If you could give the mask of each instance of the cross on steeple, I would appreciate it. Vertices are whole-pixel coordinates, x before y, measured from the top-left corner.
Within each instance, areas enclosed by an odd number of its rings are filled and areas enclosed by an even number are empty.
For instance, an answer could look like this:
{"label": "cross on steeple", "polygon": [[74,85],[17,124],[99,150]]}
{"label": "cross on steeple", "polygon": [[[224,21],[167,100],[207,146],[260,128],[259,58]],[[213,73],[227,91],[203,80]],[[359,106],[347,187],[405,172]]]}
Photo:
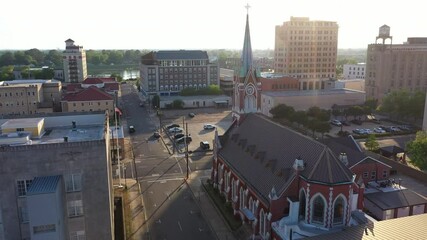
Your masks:
{"label": "cross on steeple", "polygon": [[244,7],[247,9],[247,15],[249,10],[249,9],[251,6],[247,3],[248,4]]}

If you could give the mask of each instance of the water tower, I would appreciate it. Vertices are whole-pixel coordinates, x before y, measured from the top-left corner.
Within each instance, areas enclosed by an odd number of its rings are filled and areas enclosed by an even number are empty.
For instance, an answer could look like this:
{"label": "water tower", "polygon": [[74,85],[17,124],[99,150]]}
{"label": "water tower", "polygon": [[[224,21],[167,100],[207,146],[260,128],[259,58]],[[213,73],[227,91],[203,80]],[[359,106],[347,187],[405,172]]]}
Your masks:
{"label": "water tower", "polygon": [[379,34],[376,38],[376,44],[378,40],[378,39],[382,39],[382,44],[385,44],[385,40],[388,39],[390,39],[390,44],[392,44],[392,36],[390,36],[390,27],[386,25],[384,25],[379,28]]}

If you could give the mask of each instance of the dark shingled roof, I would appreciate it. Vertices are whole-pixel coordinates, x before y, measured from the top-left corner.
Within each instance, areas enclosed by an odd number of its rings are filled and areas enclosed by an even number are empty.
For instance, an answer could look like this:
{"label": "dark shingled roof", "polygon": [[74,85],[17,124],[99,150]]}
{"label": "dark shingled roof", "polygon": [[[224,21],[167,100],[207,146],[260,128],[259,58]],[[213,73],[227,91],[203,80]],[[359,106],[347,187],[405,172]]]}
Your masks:
{"label": "dark shingled roof", "polygon": [[348,163],[347,167],[350,168],[357,164],[358,163],[365,158],[366,158],[366,155],[358,149],[357,145],[351,137],[347,136],[347,137],[334,138],[330,138],[322,140],[322,142],[326,145],[333,151],[334,155],[338,157],[341,153],[346,153],[347,157]]}
{"label": "dark shingled roof", "polygon": [[405,207],[422,204],[427,204],[427,199],[424,197],[408,189],[402,189],[402,190],[387,192],[378,192],[366,194],[363,196],[370,201],[383,210],[393,209],[398,208]]}
{"label": "dark shingled roof", "polygon": [[29,187],[27,193],[27,195],[34,195],[38,194],[51,193],[55,192],[58,184],[60,180],[61,176],[57,175],[58,176],[55,176],[35,177]]}
{"label": "dark shingled roof", "polygon": [[309,181],[314,181],[326,184],[348,183],[352,181],[352,172],[342,164],[326,146],[310,138],[278,124],[260,115],[254,114],[247,114],[242,123],[238,126],[232,126],[222,138],[222,149],[219,150],[219,154],[238,175],[251,187],[264,202],[268,202],[268,195],[273,187],[276,189],[278,196],[284,192],[295,176],[295,171],[293,167],[295,159],[299,158],[303,160],[306,168],[300,172],[301,176]]}

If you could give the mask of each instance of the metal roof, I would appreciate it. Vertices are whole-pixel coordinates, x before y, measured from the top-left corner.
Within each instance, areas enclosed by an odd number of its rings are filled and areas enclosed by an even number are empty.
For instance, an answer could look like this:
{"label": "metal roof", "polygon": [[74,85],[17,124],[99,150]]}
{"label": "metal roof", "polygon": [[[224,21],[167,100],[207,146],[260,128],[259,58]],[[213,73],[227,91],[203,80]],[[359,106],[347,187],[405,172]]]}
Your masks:
{"label": "metal roof", "polygon": [[334,233],[320,235],[313,237],[305,238],[312,240],[326,240],[335,239],[358,240],[390,240],[413,239],[426,239],[427,233],[426,222],[427,224],[427,214],[417,215],[399,218],[374,222],[368,222],[367,224],[363,224],[346,228],[342,231]]}
{"label": "metal roof", "polygon": [[39,194],[52,193],[56,191],[56,189],[61,177],[60,175],[56,175],[58,176],[53,176],[35,177],[29,187],[27,193],[27,195],[35,195]]}
{"label": "metal roof", "polygon": [[387,192],[380,192],[365,194],[364,197],[371,202],[383,210],[393,209],[398,208],[412,206],[414,205],[427,204],[427,198],[424,197],[408,189],[404,189],[400,190]]}

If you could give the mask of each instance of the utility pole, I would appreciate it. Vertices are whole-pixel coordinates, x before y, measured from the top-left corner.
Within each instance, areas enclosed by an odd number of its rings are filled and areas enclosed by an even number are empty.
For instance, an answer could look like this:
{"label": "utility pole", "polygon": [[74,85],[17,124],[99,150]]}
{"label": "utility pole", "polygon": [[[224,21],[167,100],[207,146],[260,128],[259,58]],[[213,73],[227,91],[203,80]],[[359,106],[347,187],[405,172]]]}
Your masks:
{"label": "utility pole", "polygon": [[186,134],[186,138],[184,139],[185,145],[186,150],[185,148],[186,165],[187,170],[186,173],[186,180],[190,179],[189,178],[189,164],[188,147],[187,141],[188,135],[188,123],[186,123],[186,128],[185,126]]}

